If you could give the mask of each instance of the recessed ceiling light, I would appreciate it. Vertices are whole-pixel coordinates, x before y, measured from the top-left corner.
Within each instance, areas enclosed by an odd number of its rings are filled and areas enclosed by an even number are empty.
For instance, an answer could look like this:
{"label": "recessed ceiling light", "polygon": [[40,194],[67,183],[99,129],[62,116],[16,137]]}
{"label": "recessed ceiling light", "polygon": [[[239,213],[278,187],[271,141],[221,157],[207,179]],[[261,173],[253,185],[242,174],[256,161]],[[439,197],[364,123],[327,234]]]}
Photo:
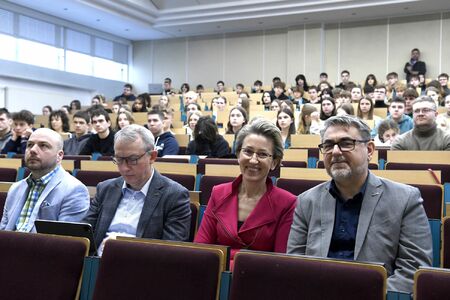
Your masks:
{"label": "recessed ceiling light", "polygon": [[217,25],[216,28],[219,29],[222,27],[219,25]]}
{"label": "recessed ceiling light", "polygon": [[404,7],[404,10],[408,10],[410,8],[408,7]]}
{"label": "recessed ceiling light", "polygon": [[309,18],[308,17],[304,17],[303,20],[309,20]]}
{"label": "recessed ceiling light", "polygon": [[96,19],[97,23],[98,22],[102,21],[100,19]]}
{"label": "recessed ceiling light", "polygon": [[178,28],[178,32],[181,32],[183,30],[179,29]]}
{"label": "recessed ceiling light", "polygon": [[68,8],[65,8],[62,10],[67,11],[68,11]]}
{"label": "recessed ceiling light", "polygon": [[124,30],[127,31],[127,32],[131,30],[127,28]]}
{"label": "recessed ceiling light", "polygon": [[258,24],[261,25],[265,23],[263,21],[259,21]]}
{"label": "recessed ceiling light", "polygon": [[357,14],[355,12],[350,15],[356,16],[355,15]]}

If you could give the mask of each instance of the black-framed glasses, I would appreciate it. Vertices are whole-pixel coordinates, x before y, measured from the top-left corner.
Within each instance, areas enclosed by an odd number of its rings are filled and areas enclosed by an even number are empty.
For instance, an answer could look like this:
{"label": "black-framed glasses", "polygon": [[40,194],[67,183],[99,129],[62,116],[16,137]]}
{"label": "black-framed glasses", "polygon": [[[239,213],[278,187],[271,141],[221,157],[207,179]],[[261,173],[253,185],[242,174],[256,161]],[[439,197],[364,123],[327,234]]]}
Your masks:
{"label": "black-framed glasses", "polygon": [[128,165],[137,165],[137,164],[139,160],[140,159],[150,151],[146,151],[141,155],[137,156],[123,157],[114,156],[113,155],[112,160],[114,164],[119,165],[123,164],[124,162]]}
{"label": "black-framed glasses", "polygon": [[364,140],[348,139],[344,139],[337,142],[325,142],[319,145],[318,146],[322,154],[326,154],[330,153],[334,150],[334,146],[337,145],[341,152],[350,152],[354,150],[356,145],[356,143],[366,143],[370,141],[368,140]]}
{"label": "black-framed glasses", "polygon": [[268,157],[272,157],[272,155],[266,152],[256,152],[248,148],[242,148],[240,152],[248,158],[252,158],[255,153],[257,158],[259,160],[264,160],[270,158]]}

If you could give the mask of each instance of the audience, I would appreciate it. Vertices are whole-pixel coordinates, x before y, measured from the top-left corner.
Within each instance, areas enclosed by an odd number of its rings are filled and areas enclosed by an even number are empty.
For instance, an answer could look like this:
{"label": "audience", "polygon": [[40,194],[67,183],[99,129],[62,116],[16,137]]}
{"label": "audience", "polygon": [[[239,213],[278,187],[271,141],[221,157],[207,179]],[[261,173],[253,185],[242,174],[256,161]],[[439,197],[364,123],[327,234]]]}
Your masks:
{"label": "audience", "polygon": [[61,110],[56,110],[58,111],[51,111],[53,112],[49,115],[49,119],[48,126],[49,128],[55,131],[64,137],[71,137],[69,119],[67,114]]}
{"label": "audience", "polygon": [[9,112],[6,108],[0,108],[0,152],[4,147],[7,143],[8,143],[12,136],[12,129],[11,131],[12,121],[11,116]]}
{"label": "audience", "polygon": [[12,185],[8,192],[0,226],[1,230],[28,232],[36,232],[34,222],[37,219],[78,222],[82,219],[89,206],[89,194],[87,188],[77,179],[63,169],[61,162],[63,155],[63,140],[59,134],[50,129],[40,128],[33,132],[27,140],[25,155],[25,165],[32,172],[28,177]]}
{"label": "audience", "polygon": [[378,133],[376,137],[374,139],[375,146],[388,147],[390,147],[395,140],[399,134],[400,130],[397,123],[393,120],[388,119],[381,121],[378,126]]}
{"label": "audience", "polygon": [[52,107],[49,105],[45,105],[44,107],[43,105],[42,111],[42,115],[45,116],[49,116],[52,111],[53,111]]}
{"label": "audience", "polygon": [[226,134],[234,134],[236,135],[242,127],[248,123],[248,119],[246,110],[241,107],[237,106],[230,110],[229,116],[229,120],[227,126]]}
{"label": "audience", "polygon": [[139,125],[134,124],[126,127],[115,134],[113,162],[116,164],[121,177],[107,180],[97,185],[96,194],[83,221],[92,225],[94,232],[94,239],[99,248],[99,255],[101,255],[106,240],[122,236],[182,241],[186,241],[189,236],[191,213],[189,203],[189,193],[184,187],[162,175],[152,167],[157,155],[153,136],[148,130]]}
{"label": "audience", "polygon": [[22,110],[12,114],[13,126],[12,135],[10,139],[4,146],[1,152],[2,154],[6,154],[10,152],[14,152],[18,154],[25,154],[26,147],[29,137],[34,130],[33,126],[34,122],[34,115],[30,111],[26,110]]}
{"label": "audience", "polygon": [[158,157],[162,157],[166,155],[177,155],[179,152],[179,147],[178,143],[173,134],[169,131],[164,132],[164,124],[163,122],[165,117],[163,111],[156,110],[152,110],[147,113],[148,128],[153,135],[155,139],[155,148]]}
{"label": "audience", "polygon": [[198,120],[193,133],[194,139],[191,141],[189,143],[186,150],[186,154],[199,155],[204,155],[208,157],[217,158],[224,157],[229,154],[229,146],[227,141],[218,133],[218,129],[216,124],[211,117],[207,116],[201,116]]}
{"label": "audience", "polygon": [[317,108],[313,105],[309,104],[305,104],[302,108],[299,118],[299,122],[297,134],[311,134],[310,129],[312,122],[311,114],[314,112],[318,113],[317,112]]}
{"label": "audience", "polygon": [[323,121],[331,117],[336,115],[336,107],[334,99],[330,97],[327,97],[323,99],[321,103],[320,119]]}
{"label": "audience", "polygon": [[104,109],[100,108],[91,111],[91,123],[96,133],[91,135],[87,141],[85,145],[80,152],[80,155],[91,155],[95,153],[99,153],[103,156],[110,156],[114,155],[114,133],[111,129],[111,123],[109,115]]}
{"label": "audience", "polygon": [[295,126],[295,120],[294,115],[292,110],[288,108],[283,108],[278,111],[277,116],[277,120],[276,124],[277,128],[281,131],[281,135],[284,149],[286,149],[290,148],[291,144],[291,135],[296,133]]}
{"label": "audience", "polygon": [[64,141],[63,149],[65,155],[79,155],[82,149],[83,149],[91,135],[89,131],[90,123],[90,118],[88,113],[83,111],[77,111],[73,116],[73,123],[75,131],[70,138]]}
{"label": "audience", "polygon": [[413,110],[414,128],[411,130],[399,136],[392,145],[391,150],[450,150],[450,134],[437,127],[436,118],[438,113],[436,104],[429,96],[419,96],[413,103]]}
{"label": "audience", "polygon": [[386,289],[411,293],[413,289],[413,274],[421,266],[432,266],[432,242],[430,228],[419,189],[378,177],[368,171],[369,161],[375,150],[374,144],[370,139],[370,129],[364,122],[353,116],[331,117],[327,120],[321,133],[321,142],[319,148],[324,157],[325,168],[332,180],[318,185],[298,196],[297,205],[286,251],[290,254],[294,254],[369,262],[378,262],[384,264],[388,276]]}
{"label": "audience", "polygon": [[272,181],[268,176],[269,172],[279,166],[283,157],[283,146],[280,131],[275,125],[265,120],[259,119],[241,129],[236,139],[236,151],[241,171],[241,175],[232,182],[219,185],[214,187],[199,229],[194,241],[198,243],[219,244],[231,247],[231,267],[235,255],[240,249],[244,249],[285,253],[289,231],[292,221],[296,200],[294,195],[273,185]]}
{"label": "audience", "polygon": [[136,97],[133,93],[133,88],[131,84],[128,83],[123,86],[123,90],[122,94],[115,97],[114,97],[113,101],[119,101],[120,98],[125,98],[127,102],[128,101],[133,101],[137,98]]}
{"label": "audience", "polygon": [[116,132],[131,124],[135,124],[135,120],[132,114],[133,113],[127,112],[129,111],[124,111],[119,113],[118,114],[116,120],[116,126],[115,130]]}

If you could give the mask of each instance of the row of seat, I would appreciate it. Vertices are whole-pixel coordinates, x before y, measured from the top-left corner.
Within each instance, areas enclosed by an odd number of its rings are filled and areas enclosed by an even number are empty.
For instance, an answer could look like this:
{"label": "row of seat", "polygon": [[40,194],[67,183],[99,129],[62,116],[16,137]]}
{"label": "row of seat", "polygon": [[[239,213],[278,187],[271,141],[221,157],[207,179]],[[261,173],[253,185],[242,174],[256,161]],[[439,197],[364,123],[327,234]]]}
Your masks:
{"label": "row of seat", "polygon": [[[227,270],[229,249],[223,246],[142,239],[124,238],[107,241],[102,258],[88,256],[89,240],[81,238],[1,231],[0,236],[0,275],[2,279],[2,299],[81,299],[85,300],[120,299],[218,299],[222,300],[259,299],[368,299],[412,299],[409,294],[387,291],[387,272],[381,264],[337,260],[262,252],[242,251],[235,256],[233,273]],[[421,268],[414,275],[414,300],[447,299],[450,292],[450,270],[435,268]],[[23,273],[33,280],[22,281]]]}

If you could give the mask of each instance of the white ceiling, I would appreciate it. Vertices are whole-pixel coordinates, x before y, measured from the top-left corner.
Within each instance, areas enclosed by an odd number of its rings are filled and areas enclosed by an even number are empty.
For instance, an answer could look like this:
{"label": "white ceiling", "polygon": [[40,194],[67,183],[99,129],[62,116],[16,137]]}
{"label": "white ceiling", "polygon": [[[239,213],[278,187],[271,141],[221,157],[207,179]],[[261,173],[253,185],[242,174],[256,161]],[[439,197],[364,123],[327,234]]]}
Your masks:
{"label": "white ceiling", "polygon": [[133,41],[192,36],[281,28],[306,24],[313,24],[341,22],[360,21],[400,16],[417,15],[450,11],[450,0],[305,0],[301,1],[283,0],[237,0],[233,1],[219,0],[69,0],[8,0],[8,1],[37,11],[99,30]]}

